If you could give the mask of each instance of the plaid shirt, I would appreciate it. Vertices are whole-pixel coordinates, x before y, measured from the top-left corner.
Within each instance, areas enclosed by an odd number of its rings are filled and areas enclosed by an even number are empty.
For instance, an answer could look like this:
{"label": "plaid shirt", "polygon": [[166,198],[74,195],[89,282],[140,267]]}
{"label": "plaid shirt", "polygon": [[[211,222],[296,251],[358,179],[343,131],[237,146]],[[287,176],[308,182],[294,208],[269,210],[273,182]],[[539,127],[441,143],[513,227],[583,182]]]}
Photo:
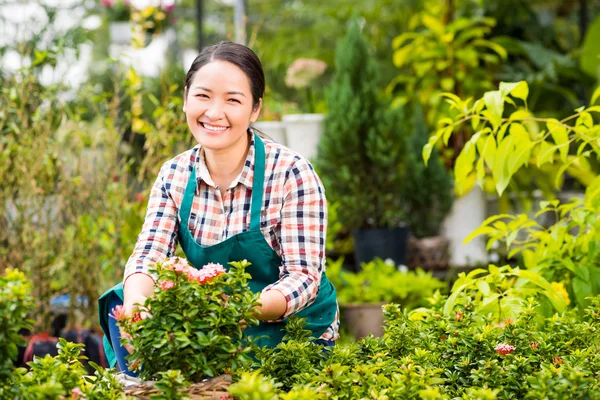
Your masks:
{"label": "plaid shirt", "polygon": [[[278,281],[266,287],[264,291],[276,289],[284,295],[287,301],[287,309],[282,318],[296,313],[310,305],[316,299],[322,272],[325,267],[325,241],[327,218],[327,208],[323,186],[311,165],[305,158],[279,144],[269,140],[264,140],[266,156],[263,204],[261,215],[261,230],[267,242],[283,260]],[[188,222],[189,229],[197,242],[204,246],[211,246],[249,229],[255,146],[252,141],[241,173],[230,185],[223,197],[209,175],[204,158],[204,153],[199,145],[177,156],[163,165],[151,192],[144,224],[133,253],[125,266],[124,280],[134,273],[149,274],[149,266],[175,254],[178,240],[177,235],[180,222],[179,211],[192,167],[196,167],[197,187]],[[320,339],[334,340],[339,337],[339,309],[334,321]]]}

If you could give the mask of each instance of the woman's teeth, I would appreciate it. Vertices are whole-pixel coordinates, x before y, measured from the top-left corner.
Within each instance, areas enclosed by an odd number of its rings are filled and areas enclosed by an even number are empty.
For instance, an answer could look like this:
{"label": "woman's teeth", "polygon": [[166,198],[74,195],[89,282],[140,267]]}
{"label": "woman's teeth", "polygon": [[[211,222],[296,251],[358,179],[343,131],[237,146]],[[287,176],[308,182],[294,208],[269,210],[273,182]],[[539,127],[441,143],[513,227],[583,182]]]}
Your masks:
{"label": "woman's teeth", "polygon": [[213,126],[203,123],[200,124],[206,129],[210,131],[216,132],[220,132],[225,130],[228,128],[226,127],[217,127]]}

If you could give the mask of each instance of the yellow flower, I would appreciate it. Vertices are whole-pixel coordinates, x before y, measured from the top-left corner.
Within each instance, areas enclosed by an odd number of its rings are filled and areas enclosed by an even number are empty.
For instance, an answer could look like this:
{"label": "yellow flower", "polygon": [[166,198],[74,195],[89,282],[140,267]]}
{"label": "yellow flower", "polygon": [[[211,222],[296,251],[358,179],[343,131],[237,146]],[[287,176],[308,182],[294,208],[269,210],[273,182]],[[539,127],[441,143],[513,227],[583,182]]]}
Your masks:
{"label": "yellow flower", "polygon": [[555,291],[562,299],[567,306],[571,303],[567,290],[565,288],[564,284],[561,282],[552,282],[551,285],[552,287]]}

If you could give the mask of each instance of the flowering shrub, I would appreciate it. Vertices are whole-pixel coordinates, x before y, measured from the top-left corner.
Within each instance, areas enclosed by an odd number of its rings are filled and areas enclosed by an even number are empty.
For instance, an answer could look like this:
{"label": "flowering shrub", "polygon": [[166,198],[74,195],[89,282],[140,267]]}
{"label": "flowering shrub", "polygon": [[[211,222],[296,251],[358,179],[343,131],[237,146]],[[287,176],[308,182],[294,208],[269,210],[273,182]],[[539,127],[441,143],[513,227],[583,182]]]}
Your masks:
{"label": "flowering shrub", "polygon": [[[122,308],[113,309],[113,315],[124,332],[124,341],[133,347],[134,351],[128,358],[132,369],[141,371],[142,379],[154,379],[161,372],[169,370],[180,370],[184,378],[192,382],[233,371],[251,363],[252,340],[244,335],[244,325],[258,325],[253,309],[258,303],[258,295],[251,292],[248,287],[249,274],[245,273],[245,268],[250,264],[246,261],[232,262],[229,271],[219,264],[209,264],[198,270],[192,267],[183,258],[174,258],[158,264],[153,271],[157,277],[153,296],[147,299],[144,305],[139,305],[138,312],[129,317],[125,316]],[[147,312],[151,317],[144,319],[140,318],[140,312]]]}
{"label": "flowering shrub", "polygon": [[[574,310],[540,321],[534,301],[526,302],[517,318],[498,321],[480,317],[474,304],[467,304],[452,315],[445,316],[442,311],[444,299],[438,295],[432,308],[408,312],[393,304],[384,307],[387,325],[383,338],[367,337],[357,342],[334,346],[325,357],[307,349],[312,345],[312,338],[297,336],[292,340],[285,341],[261,358],[261,366],[257,373],[243,375],[241,381],[231,387],[230,393],[241,399],[252,399],[255,392],[265,399],[344,399],[367,398],[438,399],[500,399],[519,398],[530,399],[599,398],[600,384],[597,377],[600,372],[600,355],[597,350],[600,340],[600,297],[593,299],[584,316]],[[303,345],[305,350],[291,352],[292,347],[299,350]]]}

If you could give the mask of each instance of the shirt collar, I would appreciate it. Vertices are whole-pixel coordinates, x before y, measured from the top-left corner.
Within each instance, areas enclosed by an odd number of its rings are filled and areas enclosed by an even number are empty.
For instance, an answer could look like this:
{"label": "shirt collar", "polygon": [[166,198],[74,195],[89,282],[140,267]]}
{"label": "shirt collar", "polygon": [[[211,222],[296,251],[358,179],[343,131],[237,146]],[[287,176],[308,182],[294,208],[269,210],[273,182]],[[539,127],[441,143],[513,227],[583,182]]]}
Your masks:
{"label": "shirt collar", "polygon": [[[230,184],[229,188],[233,188],[239,184],[242,184],[248,188],[252,189],[252,184],[254,172],[254,164],[255,144],[254,135],[252,134],[250,142],[250,146],[241,172]],[[206,164],[204,150],[199,145],[196,160],[196,171],[198,183],[202,180],[207,184],[213,187],[217,187],[211,177]]]}

